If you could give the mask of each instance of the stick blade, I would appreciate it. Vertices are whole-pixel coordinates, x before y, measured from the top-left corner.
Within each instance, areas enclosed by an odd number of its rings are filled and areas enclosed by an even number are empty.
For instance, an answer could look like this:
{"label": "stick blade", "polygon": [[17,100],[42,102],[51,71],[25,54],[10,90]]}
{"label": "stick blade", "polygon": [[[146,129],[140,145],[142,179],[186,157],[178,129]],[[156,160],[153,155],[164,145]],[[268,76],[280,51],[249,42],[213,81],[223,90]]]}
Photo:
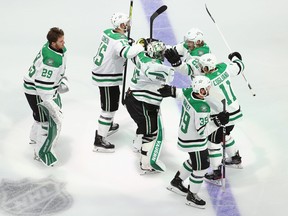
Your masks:
{"label": "stick blade", "polygon": [[150,18],[150,20],[153,20],[159,15],[165,11],[166,11],[168,7],[165,5],[163,5],[157,9],[152,15]]}

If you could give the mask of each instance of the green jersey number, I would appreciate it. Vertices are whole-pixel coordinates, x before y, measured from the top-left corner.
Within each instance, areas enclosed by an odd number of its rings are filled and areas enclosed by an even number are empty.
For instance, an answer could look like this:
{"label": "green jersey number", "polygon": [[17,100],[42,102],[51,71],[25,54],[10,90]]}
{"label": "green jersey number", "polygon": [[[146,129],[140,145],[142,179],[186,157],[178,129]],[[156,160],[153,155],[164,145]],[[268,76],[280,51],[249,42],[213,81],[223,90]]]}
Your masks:
{"label": "green jersey number", "polygon": [[191,118],[189,113],[182,108],[182,114],[180,124],[180,128],[183,133],[187,133],[188,128],[190,121]]}
{"label": "green jersey number", "polygon": [[[220,88],[225,96],[228,106],[229,105],[237,99],[231,87],[231,84],[229,80],[226,81],[226,82],[219,85]],[[225,86],[223,85],[226,84]]]}
{"label": "green jersey number", "polygon": [[138,79],[139,81],[140,72],[136,67],[133,74],[133,75],[131,79],[131,83],[132,82],[135,84],[137,84]]}
{"label": "green jersey number", "polygon": [[94,57],[94,63],[98,66],[100,66],[102,64],[104,57],[104,53],[105,53],[107,49],[107,45],[105,43],[101,42],[100,47],[99,47],[97,55]]}
{"label": "green jersey number", "polygon": [[36,72],[35,65],[34,65],[37,60],[41,57],[41,53],[39,52],[33,62],[33,64],[29,69],[29,77],[32,77],[35,73]]}
{"label": "green jersey number", "polygon": [[41,76],[43,77],[50,78],[51,78],[51,77],[53,73],[53,71],[52,70],[48,70],[44,68],[43,69]]}

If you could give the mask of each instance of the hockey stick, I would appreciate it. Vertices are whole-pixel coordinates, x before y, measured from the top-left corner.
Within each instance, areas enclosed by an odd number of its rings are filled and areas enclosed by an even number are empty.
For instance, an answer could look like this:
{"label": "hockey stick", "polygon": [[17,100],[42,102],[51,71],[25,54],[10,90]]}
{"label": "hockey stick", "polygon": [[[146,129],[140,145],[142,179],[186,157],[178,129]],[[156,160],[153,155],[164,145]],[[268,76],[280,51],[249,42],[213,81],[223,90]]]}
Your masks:
{"label": "hockey stick", "polygon": [[163,5],[160,7],[151,15],[150,20],[150,41],[152,41],[153,35],[153,24],[156,17],[157,17],[164,12],[167,8],[167,6],[165,5]]}
{"label": "hockey stick", "polygon": [[[122,99],[121,100],[123,106],[125,103],[125,92],[126,82],[127,68],[128,64],[128,60],[126,60],[124,68],[123,77],[122,95]],[[130,0],[129,16],[130,20],[130,28],[128,30],[128,35],[127,33],[128,40],[130,38],[131,26],[133,6],[133,0]]]}
{"label": "hockey stick", "polygon": [[[208,14],[214,23],[223,40],[230,53],[232,52],[232,51],[225,38],[222,32],[217,24],[215,20],[212,16],[209,10],[208,9],[207,5],[205,3],[205,7]],[[247,84],[247,85],[251,92],[253,96],[257,96],[256,95],[252,89],[251,85],[250,84],[243,73],[241,73],[243,77]]]}
{"label": "hockey stick", "polygon": [[[227,126],[223,125],[223,133],[222,142],[223,146],[222,147],[223,151],[222,155],[223,153],[222,168],[222,188],[225,193],[225,186],[226,188],[225,182],[226,184],[226,170],[225,165],[226,143],[226,127]],[[226,110],[226,99],[224,99],[221,101],[223,105],[223,111],[225,114]]]}
{"label": "hockey stick", "polygon": [[[160,7],[151,15],[150,20],[150,41],[148,42],[152,42],[153,36],[153,24],[155,19],[161,14],[166,11],[168,7],[165,5],[163,5]],[[158,115],[161,117],[162,117],[160,108],[159,111]],[[162,133],[164,138],[164,126],[162,129],[163,132]]]}

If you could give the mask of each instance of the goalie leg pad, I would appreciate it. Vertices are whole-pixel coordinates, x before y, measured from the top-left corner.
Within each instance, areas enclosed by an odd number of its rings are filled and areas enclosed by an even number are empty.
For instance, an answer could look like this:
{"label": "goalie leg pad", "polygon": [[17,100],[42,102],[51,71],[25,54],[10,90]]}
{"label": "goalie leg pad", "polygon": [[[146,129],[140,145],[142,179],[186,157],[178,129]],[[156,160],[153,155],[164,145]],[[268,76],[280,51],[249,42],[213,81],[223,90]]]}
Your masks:
{"label": "goalie leg pad", "polygon": [[61,130],[62,120],[62,114],[61,109],[56,103],[55,99],[51,100],[48,100],[43,102],[39,104],[39,106],[43,111],[48,120],[49,125],[48,126],[48,132],[47,137],[39,151],[39,155],[40,159],[46,166],[50,166],[54,165],[57,161],[57,159],[54,153],[53,152],[53,148],[55,144],[56,143]]}
{"label": "goalie leg pad", "polygon": [[[159,159],[160,153],[161,153],[163,137],[162,134],[162,128],[161,119],[159,115],[158,118],[158,132],[156,140],[152,141],[153,142],[146,143],[142,145],[141,154],[141,163],[143,164],[144,161],[146,166],[147,165],[149,160],[149,164],[151,168],[157,171],[163,172],[167,169],[166,168],[165,164],[161,161]],[[144,157],[143,155],[144,153]]]}

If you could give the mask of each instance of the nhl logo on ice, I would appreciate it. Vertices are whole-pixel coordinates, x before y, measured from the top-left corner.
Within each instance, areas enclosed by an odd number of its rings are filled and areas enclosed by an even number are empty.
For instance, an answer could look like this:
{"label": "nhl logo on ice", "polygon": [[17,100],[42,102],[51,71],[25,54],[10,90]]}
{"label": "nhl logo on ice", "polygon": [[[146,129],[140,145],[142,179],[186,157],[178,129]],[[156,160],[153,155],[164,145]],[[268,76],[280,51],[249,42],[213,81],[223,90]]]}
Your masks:
{"label": "nhl logo on ice", "polygon": [[14,181],[7,179],[3,179],[0,184],[0,209],[10,215],[28,215],[30,216],[47,215],[58,213],[63,211],[71,207],[73,200],[71,196],[65,191],[65,187],[64,183],[58,182],[50,178],[47,178],[38,180],[24,179],[18,181]]}

